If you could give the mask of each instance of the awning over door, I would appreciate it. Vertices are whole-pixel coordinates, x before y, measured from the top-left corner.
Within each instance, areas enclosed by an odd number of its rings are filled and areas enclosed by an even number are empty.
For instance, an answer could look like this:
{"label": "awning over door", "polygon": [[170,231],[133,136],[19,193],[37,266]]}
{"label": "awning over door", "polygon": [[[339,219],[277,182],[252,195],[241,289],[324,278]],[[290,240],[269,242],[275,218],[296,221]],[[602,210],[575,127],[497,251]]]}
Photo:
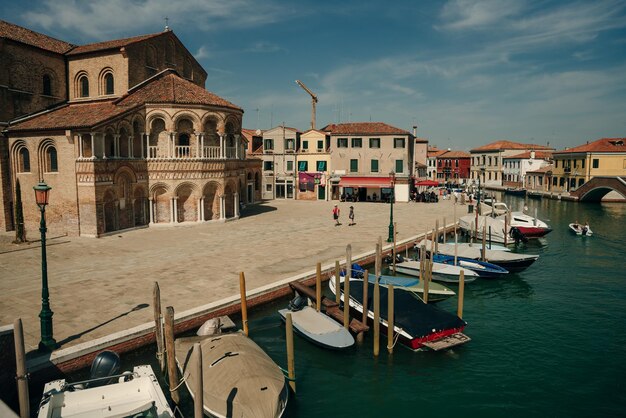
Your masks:
{"label": "awning over door", "polygon": [[340,178],[339,186],[344,187],[353,187],[376,188],[391,188],[391,177],[374,177],[352,176],[344,176]]}

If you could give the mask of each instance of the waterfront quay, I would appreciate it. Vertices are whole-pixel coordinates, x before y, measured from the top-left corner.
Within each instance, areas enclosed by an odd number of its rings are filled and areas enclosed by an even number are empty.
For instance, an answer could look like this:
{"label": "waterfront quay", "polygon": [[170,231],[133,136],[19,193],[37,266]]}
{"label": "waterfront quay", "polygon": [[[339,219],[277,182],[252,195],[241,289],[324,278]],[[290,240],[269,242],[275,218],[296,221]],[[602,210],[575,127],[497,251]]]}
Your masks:
{"label": "waterfront quay", "polygon": [[[332,214],[333,202],[276,200],[249,206],[242,211],[242,218],[231,222],[192,223],[171,227],[153,227],[116,233],[99,239],[65,236],[49,238],[47,246],[50,301],[53,312],[54,338],[64,349],[153,321],[152,298],[153,282],[159,282],[162,306],[173,306],[178,313],[239,294],[239,272],[245,272],[247,293],[314,269],[317,262],[328,264],[345,258],[346,245],[351,243],[353,255],[373,251],[379,236],[386,240],[390,221],[390,205],[383,203],[339,203],[341,226],[335,226]],[[13,233],[3,233],[0,238],[0,325],[10,325],[18,317],[22,318],[27,352],[36,349],[40,338],[38,314],[41,308],[41,259],[39,242],[18,245],[12,244]],[[398,242],[435,228],[435,221],[452,223],[455,211],[453,200],[441,200],[437,203],[400,203],[393,206]],[[349,226],[348,214],[351,204],[355,209],[355,226]],[[467,206],[458,204],[456,210],[457,217],[467,213]]]}

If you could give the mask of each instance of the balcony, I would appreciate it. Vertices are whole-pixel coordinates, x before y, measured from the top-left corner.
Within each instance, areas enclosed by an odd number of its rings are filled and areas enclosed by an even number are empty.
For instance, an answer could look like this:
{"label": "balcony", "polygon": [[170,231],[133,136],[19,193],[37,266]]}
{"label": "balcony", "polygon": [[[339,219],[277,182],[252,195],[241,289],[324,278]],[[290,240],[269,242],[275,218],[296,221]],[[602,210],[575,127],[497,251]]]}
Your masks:
{"label": "balcony", "polygon": [[201,149],[191,146],[174,146],[171,157],[168,152],[170,150],[155,146],[149,146],[147,152],[147,159],[197,159],[210,160],[233,159],[242,159],[245,153],[241,151],[238,156],[237,147],[225,147],[223,157],[220,146],[205,146]]}
{"label": "balcony", "polygon": [[564,173],[569,173],[571,172],[571,168],[570,166],[566,166],[565,168],[564,166]]}

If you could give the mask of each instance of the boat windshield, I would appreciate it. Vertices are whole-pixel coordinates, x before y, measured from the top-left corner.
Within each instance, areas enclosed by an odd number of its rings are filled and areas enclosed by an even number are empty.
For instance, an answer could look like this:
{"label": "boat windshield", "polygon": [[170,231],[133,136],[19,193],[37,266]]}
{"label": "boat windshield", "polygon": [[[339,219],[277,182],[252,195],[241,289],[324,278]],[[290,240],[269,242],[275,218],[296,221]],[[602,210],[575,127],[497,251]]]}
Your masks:
{"label": "boat windshield", "polygon": [[153,402],[152,405],[146,409],[140,412],[125,416],[124,418],[159,418],[159,417],[156,406]]}

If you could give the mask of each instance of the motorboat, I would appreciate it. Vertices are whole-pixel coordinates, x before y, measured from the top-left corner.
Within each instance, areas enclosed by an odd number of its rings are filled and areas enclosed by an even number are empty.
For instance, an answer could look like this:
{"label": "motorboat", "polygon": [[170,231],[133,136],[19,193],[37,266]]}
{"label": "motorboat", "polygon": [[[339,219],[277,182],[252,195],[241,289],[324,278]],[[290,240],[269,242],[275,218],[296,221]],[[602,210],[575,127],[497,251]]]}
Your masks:
{"label": "motorboat", "polygon": [[[483,278],[498,278],[509,273],[509,271],[495,264],[457,256],[456,261],[456,265],[473,271]],[[435,254],[433,260],[436,262],[455,265],[455,257],[450,255]]]}
{"label": "motorboat", "polygon": [[482,239],[483,227],[487,235],[484,238],[490,241],[500,243],[515,243],[521,241],[526,241],[527,239],[543,237],[553,230],[544,222],[521,212],[512,212],[508,221],[505,214],[493,217],[491,216],[484,216],[466,215],[459,218],[459,224],[460,228],[468,232],[476,235],[477,239]]}
{"label": "motorboat", "polygon": [[526,195],[526,189],[522,188],[506,188],[504,192],[506,194],[516,196],[520,196],[522,197]]}
{"label": "motorboat", "polygon": [[[518,272],[527,268],[535,262],[540,257],[538,255],[523,254],[505,251],[485,249],[485,257],[488,262],[492,263],[504,268],[510,272]],[[478,260],[483,258],[482,251],[482,246],[474,244],[463,243],[465,244],[457,244],[456,256]],[[455,244],[446,244],[438,243],[438,253],[453,256],[455,255]],[[427,251],[431,251],[434,246],[432,241],[428,240],[422,240],[417,246],[425,245]]]}
{"label": "motorboat", "polygon": [[119,356],[111,351],[103,351],[97,355],[92,364],[90,379],[73,383],[60,379],[45,384],[38,412],[38,418],[87,417],[128,417],[173,418],[174,414],[150,365],[135,366],[133,370],[119,374]]}
{"label": "motorboat", "polygon": [[[448,348],[468,342],[470,338],[462,333],[467,323],[456,315],[448,312],[433,305],[427,304],[412,296],[408,292],[400,290],[394,288],[394,333],[399,337],[399,342],[413,350],[430,349],[436,350]],[[359,279],[350,279],[350,295],[348,299],[349,307],[358,312],[363,313],[363,289],[365,282]],[[387,334],[388,326],[388,289],[380,285],[379,289],[380,301],[380,321],[382,332]],[[374,294],[374,286],[373,282],[368,282],[368,310],[367,315],[370,320],[374,320],[373,302]],[[335,284],[331,279],[329,284],[331,292],[336,293]],[[340,288],[341,300],[345,302],[345,296]]]}
{"label": "motorboat", "polygon": [[583,236],[591,236],[593,235],[593,231],[591,230],[587,224],[583,225],[576,223],[570,223],[569,226],[570,230],[576,234],[576,235]]}
{"label": "motorboat", "polygon": [[194,387],[198,378],[195,372],[197,356],[193,354],[194,344],[199,343],[202,351],[203,405],[204,412],[210,416],[222,418],[232,417],[273,418],[281,417],[286,407],[288,399],[288,387],[283,373],[278,365],[252,340],[239,331],[229,333],[178,338],[175,342],[176,360],[191,397],[195,400],[198,394],[194,393]]}
{"label": "motorboat", "polygon": [[[465,283],[473,282],[478,277],[477,273],[469,269],[453,265],[435,262],[432,262],[432,280],[450,283],[459,283],[459,277],[462,270],[464,273],[464,279]],[[407,275],[419,277],[420,273],[420,261],[406,261],[402,263],[396,264],[396,271]]]}
{"label": "motorboat", "polygon": [[294,330],[300,335],[306,339],[319,346],[330,349],[340,350],[352,347],[355,343],[354,338],[347,329],[324,313],[320,312],[308,305],[308,298],[296,294],[296,297],[288,303],[288,308],[279,310],[278,313],[285,322],[287,314],[291,313]]}
{"label": "motorboat", "polygon": [[542,199],[543,195],[541,192],[537,191],[529,191],[531,190],[527,191],[527,195],[529,198],[536,199]]}

